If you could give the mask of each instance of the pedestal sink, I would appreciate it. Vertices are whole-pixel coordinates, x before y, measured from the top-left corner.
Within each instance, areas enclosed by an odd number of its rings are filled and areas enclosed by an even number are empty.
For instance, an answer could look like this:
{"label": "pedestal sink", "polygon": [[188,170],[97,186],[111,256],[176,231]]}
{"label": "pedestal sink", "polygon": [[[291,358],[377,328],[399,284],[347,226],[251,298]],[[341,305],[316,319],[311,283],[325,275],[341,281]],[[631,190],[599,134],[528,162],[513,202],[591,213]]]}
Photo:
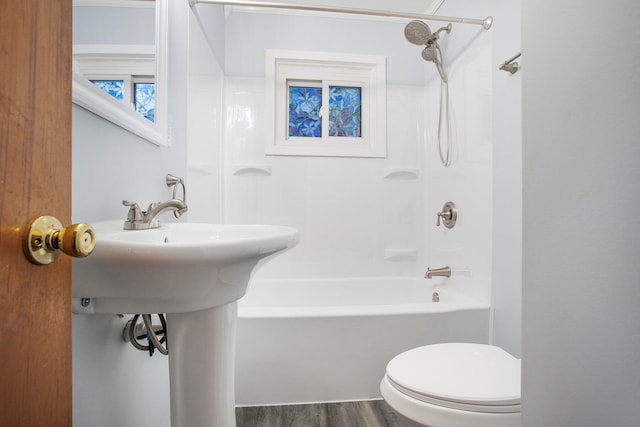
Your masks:
{"label": "pedestal sink", "polygon": [[96,235],[96,246],[92,255],[81,263],[74,263],[73,276],[74,311],[83,313],[110,314],[141,313],[167,313],[171,399],[171,422],[173,427],[203,426],[235,427],[234,382],[235,335],[237,319],[236,301],[244,295],[251,276],[257,267],[276,254],[294,246],[298,241],[298,230],[284,226],[180,223],[166,224],[157,229],[131,231],[122,229],[123,220],[93,223]]}

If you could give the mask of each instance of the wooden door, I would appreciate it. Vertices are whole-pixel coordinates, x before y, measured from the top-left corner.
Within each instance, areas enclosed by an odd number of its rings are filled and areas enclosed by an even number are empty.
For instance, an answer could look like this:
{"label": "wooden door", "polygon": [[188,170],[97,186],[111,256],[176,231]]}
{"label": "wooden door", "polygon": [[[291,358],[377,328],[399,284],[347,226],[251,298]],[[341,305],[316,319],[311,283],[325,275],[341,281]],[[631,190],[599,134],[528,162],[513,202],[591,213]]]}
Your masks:
{"label": "wooden door", "polygon": [[0,0],[0,359],[0,426],[68,426],[72,424],[71,393],[71,262],[65,255],[49,266],[31,265],[22,253],[21,231],[32,216],[48,214],[55,216],[66,225],[70,224],[71,202],[71,24],[72,0]]}

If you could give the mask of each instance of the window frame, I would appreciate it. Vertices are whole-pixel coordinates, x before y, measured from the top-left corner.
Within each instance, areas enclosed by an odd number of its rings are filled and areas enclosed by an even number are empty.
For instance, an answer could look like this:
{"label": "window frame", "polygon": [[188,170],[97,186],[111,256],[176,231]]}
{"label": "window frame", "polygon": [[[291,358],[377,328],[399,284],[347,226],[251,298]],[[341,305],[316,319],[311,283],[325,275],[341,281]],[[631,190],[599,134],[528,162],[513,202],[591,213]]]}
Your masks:
{"label": "window frame", "polygon": [[[271,50],[267,50],[266,55],[267,114],[269,131],[265,149],[267,155],[349,157],[387,157],[386,132],[386,58],[382,56]],[[321,137],[289,137],[289,86],[291,82],[306,82],[322,82],[323,92],[323,103],[321,116],[323,129]],[[328,126],[329,86],[350,87],[361,87],[361,137],[329,136]]]}

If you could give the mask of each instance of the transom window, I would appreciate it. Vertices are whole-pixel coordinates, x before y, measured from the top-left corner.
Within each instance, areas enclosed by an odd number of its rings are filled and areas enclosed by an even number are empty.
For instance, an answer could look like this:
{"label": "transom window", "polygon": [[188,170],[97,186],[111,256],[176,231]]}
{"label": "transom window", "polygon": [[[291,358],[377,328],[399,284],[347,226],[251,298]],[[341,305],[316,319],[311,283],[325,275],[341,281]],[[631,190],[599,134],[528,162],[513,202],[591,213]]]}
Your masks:
{"label": "transom window", "polygon": [[386,99],[385,62],[384,57],[336,54],[322,54],[306,52],[267,51],[267,93],[269,105],[275,107],[268,109],[271,130],[266,149],[268,155],[349,156],[354,157],[386,157]]}

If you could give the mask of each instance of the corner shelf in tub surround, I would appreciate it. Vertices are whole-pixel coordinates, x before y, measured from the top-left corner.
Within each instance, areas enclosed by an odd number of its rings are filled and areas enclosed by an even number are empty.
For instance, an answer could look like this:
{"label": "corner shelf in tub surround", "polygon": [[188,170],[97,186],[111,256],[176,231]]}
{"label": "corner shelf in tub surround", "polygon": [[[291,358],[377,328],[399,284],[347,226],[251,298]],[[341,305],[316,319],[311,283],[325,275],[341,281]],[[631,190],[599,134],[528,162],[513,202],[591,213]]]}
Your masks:
{"label": "corner shelf in tub surround", "polygon": [[272,176],[272,165],[268,164],[245,164],[243,165],[234,165],[232,175],[239,176]]}
{"label": "corner shelf in tub surround", "polygon": [[390,167],[383,169],[383,178],[386,179],[414,180],[419,179],[420,175],[420,171],[418,168],[400,167]]}

